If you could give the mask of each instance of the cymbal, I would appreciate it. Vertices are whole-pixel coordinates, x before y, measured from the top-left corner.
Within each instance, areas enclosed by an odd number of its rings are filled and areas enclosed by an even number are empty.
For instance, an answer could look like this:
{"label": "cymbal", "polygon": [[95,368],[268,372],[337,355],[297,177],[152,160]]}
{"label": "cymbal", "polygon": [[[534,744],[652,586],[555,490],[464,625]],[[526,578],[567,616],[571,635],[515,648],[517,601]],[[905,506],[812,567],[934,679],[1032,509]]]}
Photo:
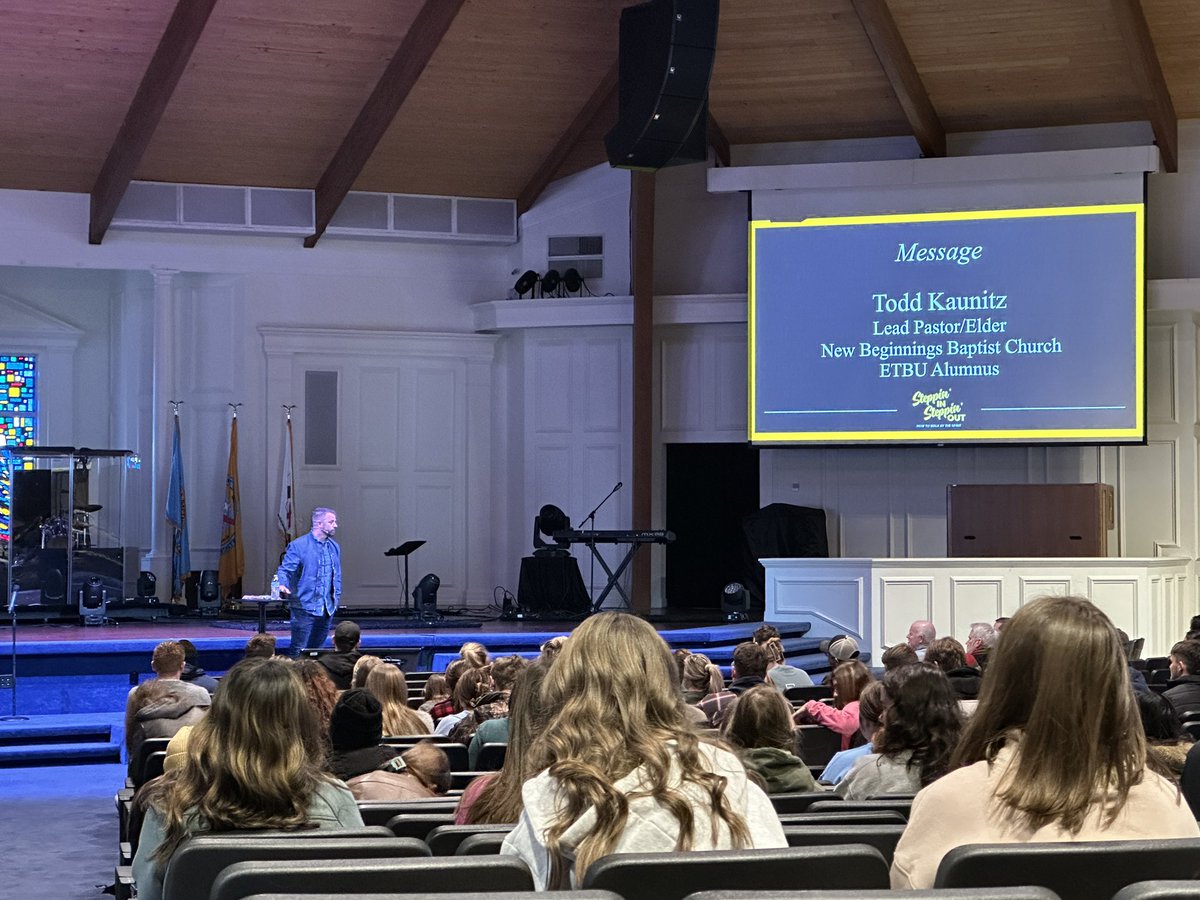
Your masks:
{"label": "cymbal", "polygon": [[76,504],[73,508],[77,511],[88,513],[94,513],[102,510],[103,506],[99,504]]}

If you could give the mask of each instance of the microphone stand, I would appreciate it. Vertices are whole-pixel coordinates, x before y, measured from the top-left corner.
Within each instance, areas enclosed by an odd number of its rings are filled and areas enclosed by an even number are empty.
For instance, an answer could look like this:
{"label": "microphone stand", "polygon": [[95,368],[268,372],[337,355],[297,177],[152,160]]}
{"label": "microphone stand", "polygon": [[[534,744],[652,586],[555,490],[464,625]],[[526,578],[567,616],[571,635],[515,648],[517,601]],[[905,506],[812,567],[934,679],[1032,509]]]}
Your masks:
{"label": "microphone stand", "polygon": [[594,603],[594,571],[596,556],[595,541],[595,516],[611,496],[623,487],[623,482],[619,481],[617,483],[583,521],[590,522],[589,530],[589,546],[591,557],[589,579],[589,597]]}

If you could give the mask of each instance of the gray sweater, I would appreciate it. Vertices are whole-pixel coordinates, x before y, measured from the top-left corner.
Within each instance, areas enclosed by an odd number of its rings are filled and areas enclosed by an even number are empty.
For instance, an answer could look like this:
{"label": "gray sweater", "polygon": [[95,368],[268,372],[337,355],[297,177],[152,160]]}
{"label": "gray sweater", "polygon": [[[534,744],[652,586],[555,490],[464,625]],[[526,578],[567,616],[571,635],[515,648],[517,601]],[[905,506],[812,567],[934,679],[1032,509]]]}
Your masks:
{"label": "gray sweater", "polygon": [[910,750],[891,756],[870,754],[859,759],[835,789],[836,793],[846,800],[858,800],[881,794],[913,794],[921,789],[919,766],[907,766],[912,754]]}

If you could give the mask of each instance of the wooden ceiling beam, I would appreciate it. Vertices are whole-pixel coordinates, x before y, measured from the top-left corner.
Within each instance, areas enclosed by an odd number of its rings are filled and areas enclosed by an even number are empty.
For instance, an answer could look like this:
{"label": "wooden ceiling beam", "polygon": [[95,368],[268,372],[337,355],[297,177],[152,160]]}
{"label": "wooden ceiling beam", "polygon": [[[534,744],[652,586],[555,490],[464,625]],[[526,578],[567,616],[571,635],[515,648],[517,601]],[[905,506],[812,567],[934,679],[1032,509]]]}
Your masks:
{"label": "wooden ceiling beam", "polygon": [[179,0],[144,74],[115,139],[105,159],[91,192],[88,239],[90,244],[100,244],[148,146],[209,18],[217,0]]}
{"label": "wooden ceiling beam", "polygon": [[315,187],[315,233],[304,239],[304,246],[310,248],[319,240],[427,65],[466,0],[426,0],[377,84]]}
{"label": "wooden ceiling beam", "polygon": [[618,88],[619,66],[615,61],[604,75],[580,110],[562,133],[549,153],[542,161],[517,197],[517,214],[520,215],[529,210],[547,186],[579,140],[592,127],[596,118],[607,105]]}
{"label": "wooden ceiling beam", "polygon": [[707,117],[707,135],[708,143],[713,149],[716,157],[721,166],[730,167],[730,144],[719,124],[710,111]]}
{"label": "wooden ceiling beam", "polygon": [[850,0],[884,72],[902,108],[923,155],[927,157],[940,157],[946,154],[945,131],[885,0]]}
{"label": "wooden ceiling beam", "polygon": [[1127,50],[1133,76],[1145,104],[1165,171],[1178,172],[1178,134],[1177,117],[1156,50],[1139,0],[1111,0],[1117,25]]}

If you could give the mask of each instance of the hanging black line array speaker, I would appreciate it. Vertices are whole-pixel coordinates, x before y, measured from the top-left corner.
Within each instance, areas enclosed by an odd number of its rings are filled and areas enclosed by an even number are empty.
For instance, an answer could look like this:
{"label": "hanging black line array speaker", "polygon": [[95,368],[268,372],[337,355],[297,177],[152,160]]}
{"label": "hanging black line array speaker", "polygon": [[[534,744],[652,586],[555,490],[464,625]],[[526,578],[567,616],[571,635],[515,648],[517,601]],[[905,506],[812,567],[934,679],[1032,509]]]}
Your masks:
{"label": "hanging black line array speaker", "polygon": [[611,166],[651,171],[671,165],[705,160],[707,156],[707,105],[708,87],[715,55],[720,0],[654,0],[622,10],[619,29],[619,121],[605,136],[605,146]]}

